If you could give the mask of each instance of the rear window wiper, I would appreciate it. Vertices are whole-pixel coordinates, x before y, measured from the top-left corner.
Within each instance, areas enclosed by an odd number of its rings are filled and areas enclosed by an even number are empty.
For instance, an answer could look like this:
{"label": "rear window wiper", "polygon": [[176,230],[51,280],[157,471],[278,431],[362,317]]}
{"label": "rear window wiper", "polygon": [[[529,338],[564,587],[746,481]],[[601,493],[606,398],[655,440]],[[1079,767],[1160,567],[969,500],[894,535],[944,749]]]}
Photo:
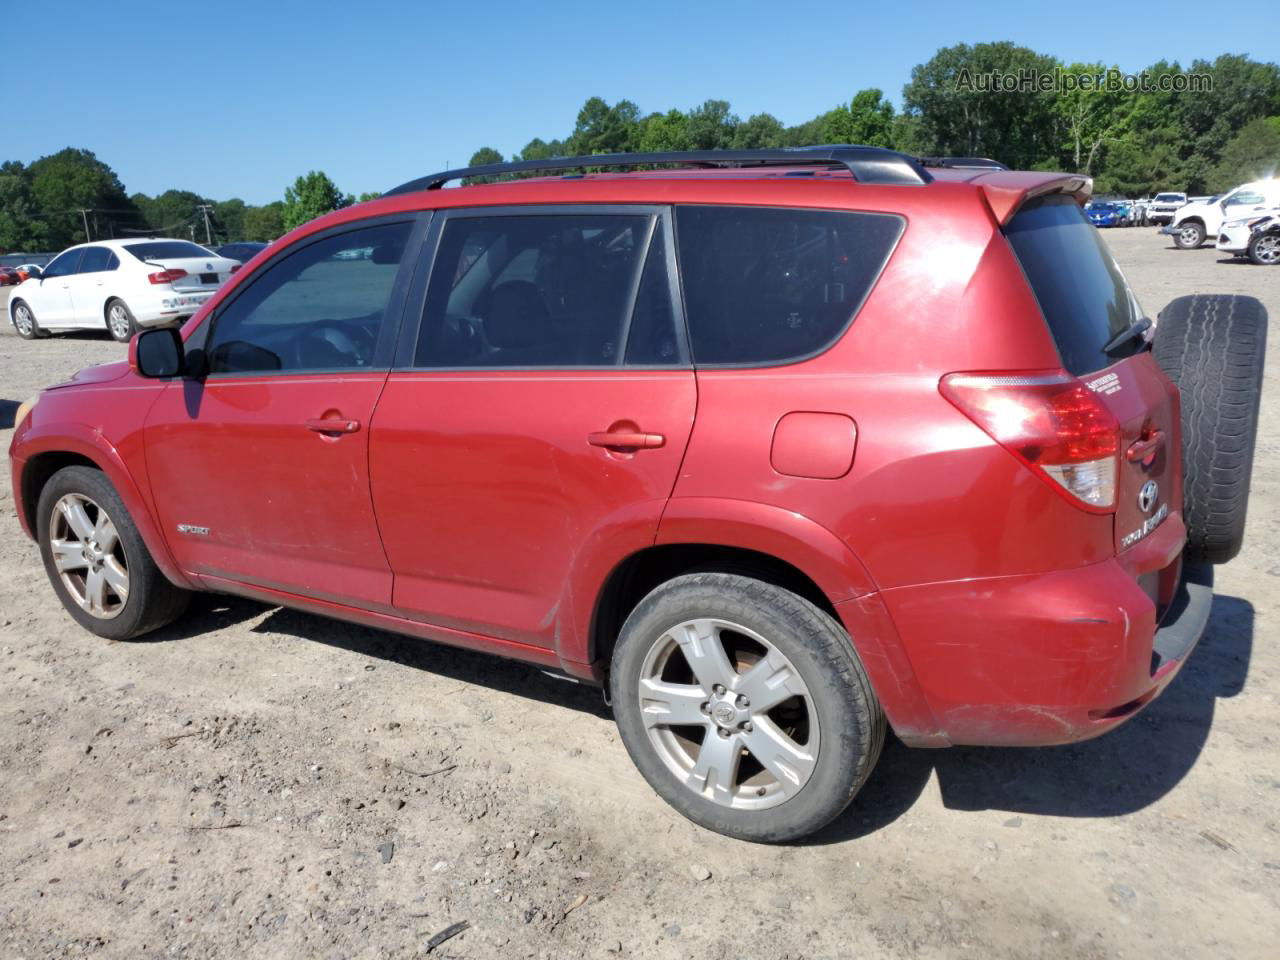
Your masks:
{"label": "rear window wiper", "polygon": [[1153,326],[1153,321],[1147,317],[1143,317],[1124,330],[1112,337],[1102,348],[1102,353],[1109,354],[1134,338],[1141,337],[1145,340],[1147,331]]}

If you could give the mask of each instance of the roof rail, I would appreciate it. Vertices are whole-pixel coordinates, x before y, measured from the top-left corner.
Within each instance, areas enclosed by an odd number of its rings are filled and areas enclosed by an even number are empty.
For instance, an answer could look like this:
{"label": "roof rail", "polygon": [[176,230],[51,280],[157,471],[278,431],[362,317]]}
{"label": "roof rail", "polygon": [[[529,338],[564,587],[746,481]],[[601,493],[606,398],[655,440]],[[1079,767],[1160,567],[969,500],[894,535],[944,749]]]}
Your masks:
{"label": "roof rail", "polygon": [[815,165],[846,168],[858,183],[904,185],[924,185],[933,179],[915,158],[885,148],[855,145],[826,146],[746,150],[713,150],[646,153],[626,153],[554,158],[482,165],[443,171],[407,182],[387,192],[384,196],[441,188],[446,183],[460,179],[521,173],[606,167],[628,167],[650,165],[706,167],[733,166],[778,166]]}
{"label": "roof rail", "polygon": [[1008,170],[1008,166],[998,161],[986,158],[974,157],[943,156],[939,157],[923,157],[917,158],[923,167]]}

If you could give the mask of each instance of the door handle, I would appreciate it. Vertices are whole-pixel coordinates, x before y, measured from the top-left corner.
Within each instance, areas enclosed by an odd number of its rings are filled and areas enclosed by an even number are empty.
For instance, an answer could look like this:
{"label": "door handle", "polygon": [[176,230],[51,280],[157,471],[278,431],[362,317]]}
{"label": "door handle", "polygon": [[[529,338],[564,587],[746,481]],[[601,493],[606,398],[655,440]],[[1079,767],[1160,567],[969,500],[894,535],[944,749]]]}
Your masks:
{"label": "door handle", "polygon": [[355,420],[336,418],[314,418],[304,421],[305,426],[310,430],[322,433],[332,433],[347,434],[357,432],[360,428],[360,422]]}
{"label": "door handle", "polygon": [[1154,457],[1155,453],[1164,441],[1164,433],[1156,428],[1147,437],[1136,441],[1127,448],[1126,455],[1129,462],[1142,462],[1147,466]]}
{"label": "door handle", "polygon": [[665,437],[660,434],[637,432],[612,432],[604,431],[588,433],[588,443],[595,446],[611,449],[653,449],[662,447],[665,443]]}

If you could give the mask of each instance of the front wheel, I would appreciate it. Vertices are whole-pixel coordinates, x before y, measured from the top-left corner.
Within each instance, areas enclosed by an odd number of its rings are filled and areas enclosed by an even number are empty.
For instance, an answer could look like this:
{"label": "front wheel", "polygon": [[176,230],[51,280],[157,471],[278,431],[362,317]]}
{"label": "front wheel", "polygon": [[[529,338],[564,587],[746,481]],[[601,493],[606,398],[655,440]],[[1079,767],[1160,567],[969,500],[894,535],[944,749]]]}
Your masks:
{"label": "front wheel", "polygon": [[127,305],[122,300],[114,300],[107,306],[107,322],[109,331],[114,339],[120,342],[128,342],[136,331],[136,322]]}
{"label": "front wheel", "polygon": [[644,778],[676,810],[700,825],[725,835],[756,842],[788,842],[816,831],[842,813],[863,784],[879,756],[885,736],[886,720],[848,635],[831,616],[792,592],[748,577],[721,573],[698,573],[669,580],[644,598],[625,622],[612,660],[611,694],[621,738]]}
{"label": "front wheel", "polygon": [[1258,265],[1273,265],[1280,264],[1280,232],[1272,231],[1256,234],[1251,238],[1247,252],[1248,257],[1251,262]]}
{"label": "front wheel", "polygon": [[37,535],[46,571],[57,595],[71,616],[82,626],[97,635],[111,640],[127,640],[165,625],[178,617],[185,608],[190,594],[167,580],[154,562],[115,488],[101,471],[85,466],[68,466],[54,474],[42,489],[37,508]]}
{"label": "front wheel", "polygon": [[1196,249],[1204,242],[1206,235],[1204,225],[1197,221],[1187,221],[1179,226],[1174,236],[1174,245],[1180,249]]}
{"label": "front wheel", "polygon": [[15,330],[23,339],[32,339],[47,336],[46,332],[42,330],[29,306],[23,301],[18,301],[11,306],[12,319]]}

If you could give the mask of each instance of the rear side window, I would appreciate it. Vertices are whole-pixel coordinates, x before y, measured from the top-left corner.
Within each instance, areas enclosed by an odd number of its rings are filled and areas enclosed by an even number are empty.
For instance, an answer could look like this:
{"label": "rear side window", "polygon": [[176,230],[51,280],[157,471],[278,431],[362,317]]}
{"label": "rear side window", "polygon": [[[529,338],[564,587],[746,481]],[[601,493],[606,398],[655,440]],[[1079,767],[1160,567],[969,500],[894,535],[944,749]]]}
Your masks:
{"label": "rear side window", "polygon": [[160,241],[146,241],[124,245],[124,249],[140,260],[186,259],[195,258],[212,258],[216,256],[212,251],[191,242],[174,240],[164,240]]}
{"label": "rear side window", "polygon": [[903,220],[894,215],[772,208],[686,206],[677,208],[677,239],[688,325],[695,364],[775,364],[802,359],[828,347],[843,333],[882,270],[903,229]]}
{"label": "rear side window", "polygon": [[1076,377],[1095,372],[1143,348],[1143,342],[1136,337],[1107,354],[1101,350],[1105,344],[1143,317],[1142,311],[1098,231],[1089,224],[1084,213],[1069,196],[1052,196],[1028,202],[1013,218],[1005,232],[1029,282],[1056,343],[1065,368]]}
{"label": "rear side window", "polygon": [[[656,280],[646,289],[642,276],[656,217],[637,213],[454,217],[446,222],[434,262],[415,359],[417,368],[557,367],[612,366],[622,363],[629,340],[641,363],[672,362],[675,340],[669,298],[664,313]],[[633,336],[632,317],[639,315]]]}
{"label": "rear side window", "polygon": [[102,247],[89,247],[84,252],[79,271],[81,273],[90,273],[106,271],[112,269],[111,262],[113,255],[109,249]]}

